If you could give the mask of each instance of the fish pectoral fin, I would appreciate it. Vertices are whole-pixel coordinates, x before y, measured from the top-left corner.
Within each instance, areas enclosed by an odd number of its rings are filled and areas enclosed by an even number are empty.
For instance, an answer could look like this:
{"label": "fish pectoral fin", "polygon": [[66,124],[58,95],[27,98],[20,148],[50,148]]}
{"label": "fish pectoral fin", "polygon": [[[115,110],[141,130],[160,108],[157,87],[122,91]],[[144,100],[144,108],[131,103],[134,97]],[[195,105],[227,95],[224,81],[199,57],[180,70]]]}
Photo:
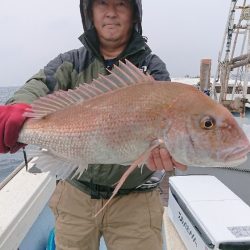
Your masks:
{"label": "fish pectoral fin", "polygon": [[61,157],[48,150],[37,150],[32,153],[33,156],[37,157],[37,158],[34,162],[36,168],[40,170],[42,172],[50,172],[51,175],[56,176],[57,179],[61,179],[63,180],[67,178],[75,169],[79,169],[79,165],[67,159]]}
{"label": "fish pectoral fin", "polygon": [[135,160],[125,172],[117,183],[117,184],[112,194],[112,195],[102,208],[95,214],[95,217],[106,207],[117,193],[124,183],[129,175],[139,166],[143,165],[147,160],[152,150],[162,144],[162,141],[160,140],[155,140],[147,150],[140,155],[138,159]]}

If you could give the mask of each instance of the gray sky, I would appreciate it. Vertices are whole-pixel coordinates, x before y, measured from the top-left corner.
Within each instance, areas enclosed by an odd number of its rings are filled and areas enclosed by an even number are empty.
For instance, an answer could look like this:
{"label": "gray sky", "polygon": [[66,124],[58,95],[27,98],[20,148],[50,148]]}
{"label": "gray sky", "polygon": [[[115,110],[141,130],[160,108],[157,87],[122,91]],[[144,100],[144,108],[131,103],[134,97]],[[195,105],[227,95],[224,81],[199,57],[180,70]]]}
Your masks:
{"label": "gray sky", "polygon": [[[81,43],[77,40],[82,31],[78,0],[27,0],[17,1],[1,0],[0,15],[0,32],[1,36],[0,41],[0,86],[16,86],[21,85],[41,68],[60,53],[80,47]],[[143,0],[143,34],[149,38],[148,43],[155,54],[161,57],[166,64],[169,71],[172,77],[183,76],[187,74],[194,76],[199,74],[200,59],[204,58],[211,58],[213,63],[213,73],[215,67],[224,32],[227,17],[231,0],[205,0],[172,1],[166,0]]]}

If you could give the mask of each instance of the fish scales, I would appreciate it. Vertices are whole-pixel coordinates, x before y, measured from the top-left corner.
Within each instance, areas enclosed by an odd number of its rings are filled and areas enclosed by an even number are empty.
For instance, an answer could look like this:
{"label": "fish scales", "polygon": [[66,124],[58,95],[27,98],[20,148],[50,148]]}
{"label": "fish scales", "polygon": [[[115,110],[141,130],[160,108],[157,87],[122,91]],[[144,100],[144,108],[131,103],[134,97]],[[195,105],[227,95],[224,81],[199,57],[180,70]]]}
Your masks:
{"label": "fish scales", "polygon": [[[126,64],[121,63],[119,67],[115,67],[109,76],[101,77],[89,85],[81,85],[78,89],[65,92],[56,92],[35,102],[30,111],[26,115],[33,118],[26,122],[19,136],[19,142],[36,145],[46,148],[55,156],[72,162],[74,168],[78,165],[80,174],[90,164],[102,164],[109,163],[120,164],[135,162],[138,158],[143,159],[151,148],[153,141],[159,143],[166,147],[175,160],[186,165],[202,166],[234,166],[240,163],[249,151],[249,141],[244,133],[228,110],[193,87],[185,84],[155,81],[151,76],[145,75],[127,60]],[[108,86],[110,81],[112,86]]]}
{"label": "fish scales", "polygon": [[[148,84],[132,85],[123,90],[119,90],[114,93],[108,93],[103,96],[84,102],[75,104],[48,116],[44,119],[38,120],[32,120],[26,123],[24,129],[20,135],[19,140],[27,144],[33,144],[52,149],[57,152],[67,157],[79,157],[79,155],[89,163],[120,163],[132,161],[137,156],[143,152],[154,138],[162,137],[160,127],[162,118],[161,115],[162,109],[166,107],[166,99],[170,104],[172,99],[169,95],[168,86],[166,89],[166,83],[159,83],[156,85]],[[100,152],[97,148],[101,148]]]}

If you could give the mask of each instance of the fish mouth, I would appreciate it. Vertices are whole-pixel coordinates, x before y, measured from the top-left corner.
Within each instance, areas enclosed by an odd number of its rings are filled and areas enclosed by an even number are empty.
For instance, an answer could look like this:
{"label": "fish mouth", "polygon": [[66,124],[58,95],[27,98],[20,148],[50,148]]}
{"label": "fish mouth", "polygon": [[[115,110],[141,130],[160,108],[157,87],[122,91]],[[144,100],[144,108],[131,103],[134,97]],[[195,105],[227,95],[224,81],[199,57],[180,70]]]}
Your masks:
{"label": "fish mouth", "polygon": [[245,145],[247,146],[243,147],[242,146],[234,148],[233,150],[226,155],[225,160],[226,161],[232,161],[236,160],[241,159],[247,156],[247,155],[250,151],[250,145]]}
{"label": "fish mouth", "polygon": [[235,168],[240,169],[240,165],[247,161],[247,156],[245,156],[241,158],[228,161],[219,161],[203,163],[196,164],[192,164],[191,166],[196,167],[204,167],[221,168]]}
{"label": "fish mouth", "polygon": [[[244,163],[247,159],[247,155],[250,151],[250,145],[246,145],[245,147],[240,146],[235,148],[231,148],[223,151],[224,152],[217,152],[217,155],[215,161],[206,164],[204,165],[208,167],[229,168],[233,168],[238,166]],[[199,165],[194,165],[197,166]]]}
{"label": "fish mouth", "polygon": [[235,148],[230,152],[225,155],[224,162],[221,162],[220,166],[225,167],[235,167],[243,163],[247,160],[247,155],[250,151],[250,145],[246,145],[245,147],[240,146]]}

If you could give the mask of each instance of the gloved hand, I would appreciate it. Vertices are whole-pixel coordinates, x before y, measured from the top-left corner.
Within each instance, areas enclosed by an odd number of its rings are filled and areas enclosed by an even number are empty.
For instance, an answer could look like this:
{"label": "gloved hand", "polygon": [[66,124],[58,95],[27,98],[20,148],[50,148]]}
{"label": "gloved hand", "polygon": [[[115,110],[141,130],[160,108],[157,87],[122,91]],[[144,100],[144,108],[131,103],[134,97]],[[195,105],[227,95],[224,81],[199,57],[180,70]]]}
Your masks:
{"label": "gloved hand", "polygon": [[17,142],[19,133],[24,123],[27,118],[23,116],[24,111],[25,113],[26,108],[30,107],[30,105],[22,103],[17,104],[0,106],[0,153],[8,153],[6,152],[14,153],[24,146],[23,144]]}

